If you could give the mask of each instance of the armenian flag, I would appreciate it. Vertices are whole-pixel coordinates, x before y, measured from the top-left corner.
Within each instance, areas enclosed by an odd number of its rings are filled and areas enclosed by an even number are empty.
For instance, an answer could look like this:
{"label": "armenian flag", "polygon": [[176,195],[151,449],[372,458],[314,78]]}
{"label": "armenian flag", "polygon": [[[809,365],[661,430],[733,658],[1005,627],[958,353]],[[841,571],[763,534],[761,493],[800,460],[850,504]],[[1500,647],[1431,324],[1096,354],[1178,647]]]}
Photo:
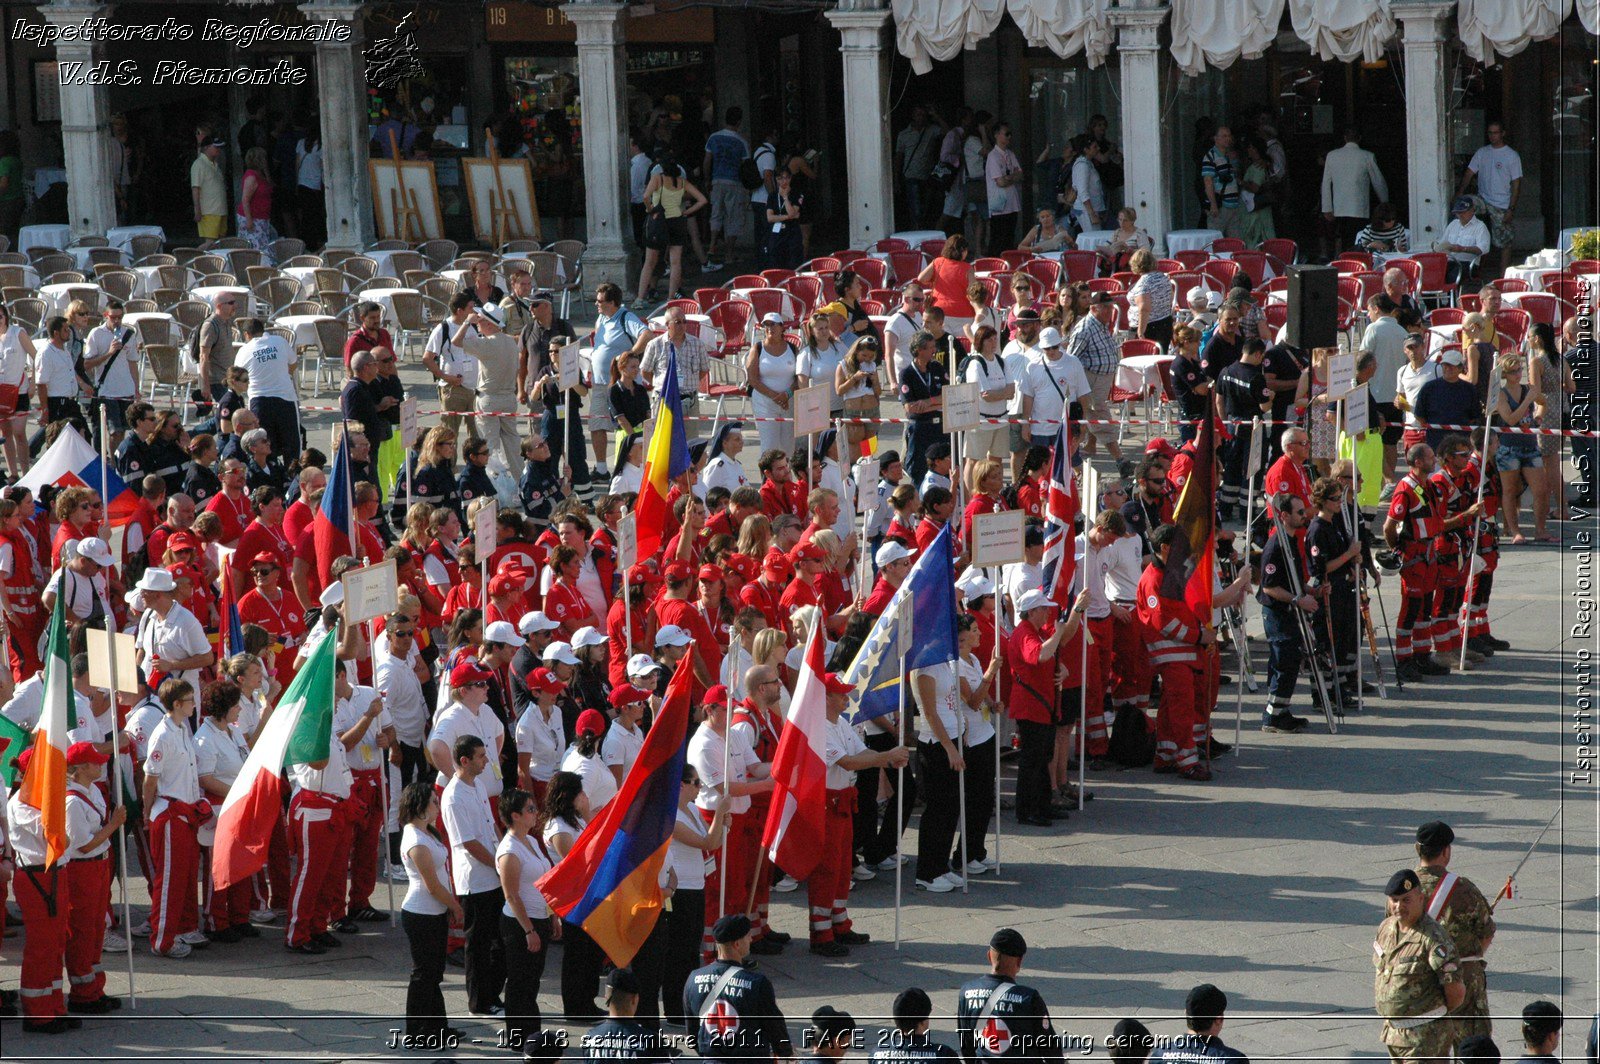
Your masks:
{"label": "armenian flag", "polygon": [[[660,880],[674,825],[686,751],[682,738],[688,730],[693,669],[678,669],[669,685],[663,703],[617,796],[607,804],[600,817],[587,825],[565,858],[536,884],[557,915],[584,928],[615,965],[628,966],[649,935],[664,908]],[[669,381],[676,381],[675,367],[668,365]]]}
{"label": "armenian flag", "polygon": [[636,560],[641,561],[654,556],[662,548],[662,535],[668,512],[668,496],[672,482],[688,470],[690,463],[680,395],[675,347],[669,346],[664,382],[652,436],[647,449],[636,507]]}

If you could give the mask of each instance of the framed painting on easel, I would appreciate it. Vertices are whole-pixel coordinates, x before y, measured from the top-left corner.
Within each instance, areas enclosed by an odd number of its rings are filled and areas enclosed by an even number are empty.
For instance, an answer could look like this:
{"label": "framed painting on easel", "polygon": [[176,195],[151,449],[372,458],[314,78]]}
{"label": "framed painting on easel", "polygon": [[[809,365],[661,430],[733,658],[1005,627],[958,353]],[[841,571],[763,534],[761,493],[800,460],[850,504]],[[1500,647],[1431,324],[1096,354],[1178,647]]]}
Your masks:
{"label": "framed painting on easel", "polygon": [[391,159],[371,159],[368,163],[373,205],[379,238],[417,242],[442,238],[444,234],[434,167],[430,161],[395,161]]}
{"label": "framed painting on easel", "polygon": [[474,231],[477,238],[498,249],[513,239],[542,239],[530,161],[525,158],[503,159],[499,153],[495,138],[491,133],[487,139],[488,158],[467,158],[462,160],[464,183],[467,189]]}

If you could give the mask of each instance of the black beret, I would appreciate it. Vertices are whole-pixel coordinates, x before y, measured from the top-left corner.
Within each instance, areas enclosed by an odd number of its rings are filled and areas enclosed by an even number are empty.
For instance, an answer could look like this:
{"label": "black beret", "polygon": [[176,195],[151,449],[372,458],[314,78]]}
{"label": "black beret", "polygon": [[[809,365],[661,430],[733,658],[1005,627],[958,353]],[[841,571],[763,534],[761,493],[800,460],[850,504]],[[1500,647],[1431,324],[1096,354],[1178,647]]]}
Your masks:
{"label": "black beret", "polygon": [[1111,1042],[1113,1047],[1140,1048],[1148,1050],[1154,1048],[1154,1040],[1148,1028],[1138,1020],[1133,1018],[1125,1018],[1117,1022],[1113,1029]]}
{"label": "black beret", "polygon": [[1027,948],[1024,938],[1018,931],[1010,928],[1002,928],[994,933],[989,943],[990,947],[1002,956],[1020,958],[1024,956]]}
{"label": "black beret", "polygon": [[1456,1047],[1456,1058],[1461,1061],[1470,1061],[1474,1064],[1500,1064],[1501,1056],[1498,1047],[1491,1037],[1484,1035],[1476,1035],[1462,1040]]}
{"label": "black beret", "polygon": [[892,1018],[898,1026],[908,1022],[918,1022],[931,1016],[932,1003],[928,994],[920,988],[913,987],[902,991],[895,997],[892,1006]]}
{"label": "black beret", "polygon": [[718,943],[724,944],[737,941],[749,935],[752,929],[752,924],[748,917],[740,913],[735,913],[722,916],[715,923],[712,928],[714,940]]}
{"label": "black beret", "polygon": [[1548,1000],[1537,1000],[1524,1007],[1522,1016],[1525,1038],[1540,1040],[1561,1029],[1563,1024],[1563,1014],[1558,1006]]}
{"label": "black beret", "polygon": [[1219,1017],[1225,1012],[1227,1005],[1226,995],[1215,985],[1207,983],[1196,986],[1189,993],[1185,1001],[1186,1015],[1190,1017]]}
{"label": "black beret", "polygon": [[1385,894],[1390,897],[1399,897],[1420,886],[1420,882],[1415,872],[1410,869],[1403,869],[1394,873],[1387,882],[1385,889]]}
{"label": "black beret", "polygon": [[1416,843],[1432,851],[1438,851],[1452,844],[1455,837],[1452,829],[1442,821],[1431,821],[1420,826],[1416,833]]}
{"label": "black beret", "polygon": [[629,968],[615,968],[608,974],[606,985],[609,991],[638,995],[641,991],[639,982],[635,974]]}
{"label": "black beret", "polygon": [[812,1014],[811,1021],[812,1026],[821,1036],[828,1037],[847,1033],[855,1029],[856,1025],[852,1015],[824,1004]]}

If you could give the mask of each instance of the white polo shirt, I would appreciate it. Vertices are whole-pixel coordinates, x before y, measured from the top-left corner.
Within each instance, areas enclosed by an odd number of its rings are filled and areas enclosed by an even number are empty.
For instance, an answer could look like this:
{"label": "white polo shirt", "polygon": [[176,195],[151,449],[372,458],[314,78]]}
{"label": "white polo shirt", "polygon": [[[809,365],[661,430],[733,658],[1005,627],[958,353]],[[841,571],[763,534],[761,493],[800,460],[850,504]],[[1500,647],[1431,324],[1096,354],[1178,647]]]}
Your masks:
{"label": "white polo shirt", "polygon": [[[444,744],[453,762],[455,742],[466,735],[475,736],[484,742],[490,764],[478,779],[479,784],[491,799],[497,797],[503,789],[499,759],[505,730],[487,702],[474,713],[459,702],[453,702],[438,717],[428,738],[429,746],[436,741]],[[443,787],[450,778],[440,772],[435,782]]]}
{"label": "white polo shirt", "polygon": [[[697,807],[714,813],[722,797],[713,789],[723,784],[724,739],[715,732],[708,721],[701,724],[690,741],[688,758],[701,779],[701,787],[695,801]],[[737,729],[733,729],[727,744],[728,780],[737,783],[750,781],[752,770],[761,763],[745,738]],[[744,795],[731,798],[730,813],[737,814],[748,812],[751,804],[750,796]]]}
{"label": "white polo shirt", "polygon": [[152,819],[164,811],[169,800],[190,803],[198,802],[203,797],[198,781],[197,750],[187,723],[175,723],[170,716],[164,716],[152,734],[143,768],[146,776],[158,779],[157,798],[149,813]]}
{"label": "white polo shirt", "polygon": [[498,873],[492,863],[486,864],[473,857],[465,847],[464,842],[477,841],[493,855],[498,843],[489,797],[482,785],[484,776],[480,775],[474,782],[468,783],[454,775],[445,786],[441,799],[441,813],[446,833],[451,842],[451,875],[453,888],[458,896],[490,891],[499,887]]}
{"label": "white polo shirt", "polygon": [[[145,610],[138,623],[135,645],[145,653],[146,671],[150,672],[149,659],[157,655],[168,660],[191,657],[212,652],[203,626],[187,608],[174,602],[164,618],[151,609]],[[197,696],[201,690],[200,669],[192,669],[166,675],[187,681],[193,686]]]}

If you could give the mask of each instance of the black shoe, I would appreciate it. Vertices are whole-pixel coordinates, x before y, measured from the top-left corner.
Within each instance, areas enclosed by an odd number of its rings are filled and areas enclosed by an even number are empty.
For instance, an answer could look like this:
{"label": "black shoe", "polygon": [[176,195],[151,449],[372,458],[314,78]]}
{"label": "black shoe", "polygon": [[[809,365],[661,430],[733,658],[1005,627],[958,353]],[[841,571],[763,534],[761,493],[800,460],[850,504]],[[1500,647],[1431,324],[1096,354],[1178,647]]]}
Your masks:
{"label": "black shoe", "polygon": [[1287,711],[1282,711],[1276,714],[1263,713],[1262,730],[1266,732],[1294,733],[1303,730],[1309,723],[1303,718],[1296,717]]}
{"label": "black shoe", "polygon": [[1491,648],[1495,650],[1503,651],[1511,649],[1511,644],[1504,640],[1495,637],[1491,635],[1485,635],[1481,637],[1483,642]]}
{"label": "black shoe", "polygon": [[769,930],[763,938],[777,943],[782,946],[788,945],[792,940],[792,935],[788,933]]}
{"label": "black shoe", "polygon": [[1396,670],[1396,679],[1402,683],[1423,683],[1429,678],[1415,664],[1411,659],[1398,663]]}
{"label": "black shoe", "polygon": [[1035,815],[1029,816],[1018,816],[1017,823],[1027,826],[1046,827],[1053,827],[1054,821],[1048,818]]}
{"label": "black shoe", "polygon": [[345,934],[352,934],[359,933],[360,929],[359,925],[348,916],[339,920],[335,921],[330,925],[330,929]]}
{"label": "black shoe", "polygon": [[244,936],[231,927],[207,933],[213,942],[219,941],[228,944],[238,943]]}
{"label": "black shoe", "polygon": [[69,1013],[84,1015],[102,1015],[120,1008],[120,999],[104,996],[92,1001],[67,1001],[67,1008]]}
{"label": "black shoe", "polygon": [[1420,657],[1413,659],[1415,666],[1427,676],[1445,676],[1450,675],[1451,671],[1448,667],[1438,664],[1428,657]]}
{"label": "black shoe", "polygon": [[285,949],[291,952],[313,955],[321,955],[327,952],[326,948],[314,938],[298,944],[285,942]]}
{"label": "black shoe", "polygon": [[1056,819],[1069,819],[1072,807],[1064,803],[1052,802],[1047,808],[1043,815],[1049,818]]}
{"label": "black shoe", "polygon": [[1107,771],[1116,767],[1114,762],[1104,757],[1092,757],[1089,762],[1088,767],[1089,771]]}
{"label": "black shoe", "polygon": [[75,1028],[76,1024],[70,1023],[67,1016],[58,1016],[46,1021],[24,1021],[23,1030],[28,1033],[53,1035],[62,1033]]}
{"label": "black shoe", "polygon": [[464,949],[457,949],[447,954],[446,961],[449,966],[460,968],[464,968]]}
{"label": "black shoe", "polygon": [[261,937],[261,932],[253,924],[247,923],[235,925],[230,929],[241,937],[239,938],[257,938]]}
{"label": "black shoe", "polygon": [[869,934],[859,932],[852,930],[843,932],[835,932],[834,937],[835,942],[848,946],[868,944],[871,940]]}
{"label": "black shoe", "polygon": [[388,919],[388,915],[370,906],[365,906],[346,915],[346,921],[369,922],[381,922]]}
{"label": "black shoe", "polygon": [[1483,636],[1471,636],[1466,641],[1466,645],[1468,649],[1485,657],[1492,657],[1495,652],[1495,648],[1491,645],[1484,641]]}
{"label": "black shoe", "polygon": [[828,958],[846,957],[850,952],[848,947],[836,941],[831,942],[812,942],[809,948],[811,953]]}
{"label": "black shoe", "polygon": [[311,941],[329,949],[342,947],[342,942],[329,932],[322,932],[312,936]]}
{"label": "black shoe", "polygon": [[754,954],[768,956],[781,954],[784,946],[768,938],[764,938],[751,943],[750,952]]}
{"label": "black shoe", "polygon": [[1154,774],[1177,774],[1178,768],[1175,762],[1169,762],[1167,763],[1156,763],[1153,767]]}
{"label": "black shoe", "polygon": [[1209,753],[1211,758],[1216,758],[1224,755],[1233,749],[1232,745],[1211,737],[1209,740]]}

